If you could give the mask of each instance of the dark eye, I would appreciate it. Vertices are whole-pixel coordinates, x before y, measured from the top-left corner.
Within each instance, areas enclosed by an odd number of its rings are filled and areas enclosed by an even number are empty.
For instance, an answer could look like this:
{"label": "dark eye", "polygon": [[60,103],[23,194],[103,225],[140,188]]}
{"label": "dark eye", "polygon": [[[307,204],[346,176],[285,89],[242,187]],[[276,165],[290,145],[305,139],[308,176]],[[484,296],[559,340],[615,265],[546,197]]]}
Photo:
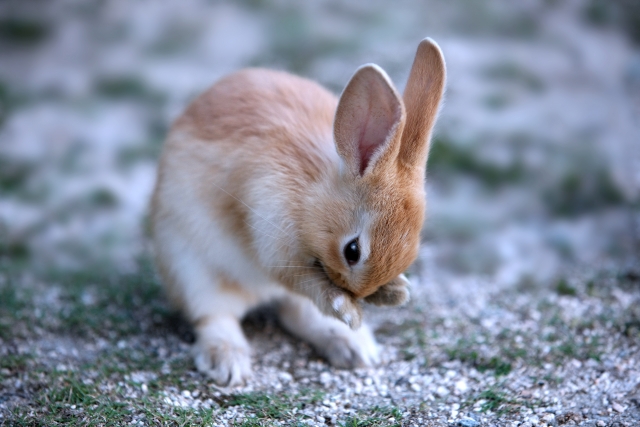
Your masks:
{"label": "dark eye", "polygon": [[345,258],[349,265],[354,265],[359,261],[360,255],[360,250],[358,242],[358,239],[354,239],[345,245],[343,253]]}

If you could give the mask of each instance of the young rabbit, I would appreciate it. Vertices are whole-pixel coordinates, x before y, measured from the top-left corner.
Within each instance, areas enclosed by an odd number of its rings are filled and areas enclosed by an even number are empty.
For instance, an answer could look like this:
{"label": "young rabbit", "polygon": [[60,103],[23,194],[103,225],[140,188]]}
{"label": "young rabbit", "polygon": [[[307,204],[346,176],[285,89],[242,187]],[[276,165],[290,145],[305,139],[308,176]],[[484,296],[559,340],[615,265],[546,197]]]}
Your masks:
{"label": "young rabbit", "polygon": [[363,65],[352,77],[339,99],[312,81],[281,72],[250,68],[225,77],[192,103],[172,127],[163,150],[152,205],[153,237],[158,268],[170,298],[195,326],[197,337],[194,353],[196,367],[222,385],[238,385],[251,374],[249,346],[239,322],[249,309],[268,300],[275,301],[282,325],[293,334],[309,342],[335,366],[348,368],[378,363],[378,350],[370,329],[361,324],[361,300],[378,305],[400,305],[408,299],[407,281],[402,273],[416,258],[425,208],[424,180],[430,135],[444,90],[446,64],[436,43],[427,38],[420,43],[402,99],[384,71],[375,65]]}

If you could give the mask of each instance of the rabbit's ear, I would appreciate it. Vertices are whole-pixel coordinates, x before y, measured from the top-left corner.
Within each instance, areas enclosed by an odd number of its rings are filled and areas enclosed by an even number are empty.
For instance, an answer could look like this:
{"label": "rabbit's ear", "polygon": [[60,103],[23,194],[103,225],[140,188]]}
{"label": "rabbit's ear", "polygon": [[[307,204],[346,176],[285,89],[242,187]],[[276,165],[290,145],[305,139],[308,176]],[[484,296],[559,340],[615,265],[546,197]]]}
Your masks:
{"label": "rabbit's ear", "polygon": [[400,149],[399,160],[406,166],[413,168],[418,167],[425,170],[429,147],[429,141],[432,129],[436,119],[444,90],[446,78],[446,70],[444,58],[438,45],[431,38],[426,38],[419,44],[416,55],[403,96],[407,116]]}
{"label": "rabbit's ear", "polygon": [[366,302],[379,306],[385,305],[390,306],[395,306],[405,304],[409,299],[409,293],[408,289],[409,283],[404,275],[401,274],[390,282],[382,286],[375,292],[364,298]]}
{"label": "rabbit's ear", "polygon": [[400,98],[385,72],[375,64],[368,64],[359,68],[346,86],[340,98],[334,123],[334,134],[337,151],[346,163],[348,168],[356,175],[364,175],[368,168],[372,168],[379,159],[387,153],[392,156],[391,150],[397,152],[397,146],[404,122],[404,107]]}

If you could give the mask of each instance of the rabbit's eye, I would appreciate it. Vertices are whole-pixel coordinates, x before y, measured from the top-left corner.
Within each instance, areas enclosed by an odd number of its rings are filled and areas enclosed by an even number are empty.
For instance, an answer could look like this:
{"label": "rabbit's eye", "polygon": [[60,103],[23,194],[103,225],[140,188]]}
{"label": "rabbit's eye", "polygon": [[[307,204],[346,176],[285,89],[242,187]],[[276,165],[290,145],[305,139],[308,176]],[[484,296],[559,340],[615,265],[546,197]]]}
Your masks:
{"label": "rabbit's eye", "polygon": [[349,265],[354,265],[359,261],[360,255],[360,250],[359,246],[358,239],[356,238],[345,245],[343,253],[346,260]]}

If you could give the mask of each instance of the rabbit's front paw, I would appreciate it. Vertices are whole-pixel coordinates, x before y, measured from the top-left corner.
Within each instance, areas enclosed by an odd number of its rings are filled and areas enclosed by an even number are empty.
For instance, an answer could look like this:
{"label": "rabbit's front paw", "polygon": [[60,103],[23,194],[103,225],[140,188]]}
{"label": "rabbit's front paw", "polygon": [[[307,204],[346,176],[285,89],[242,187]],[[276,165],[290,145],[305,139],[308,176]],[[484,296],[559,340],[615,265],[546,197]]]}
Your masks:
{"label": "rabbit's front paw", "polygon": [[346,324],[353,329],[359,328],[362,320],[362,309],[360,303],[343,292],[337,292],[329,298],[332,310],[332,315]]}
{"label": "rabbit's front paw", "polygon": [[251,362],[250,351],[248,347],[241,347],[225,342],[203,342],[200,339],[195,345],[193,349],[194,355],[194,359],[197,369],[211,378],[220,386],[229,387],[240,385],[246,380],[251,377]]}
{"label": "rabbit's front paw", "polygon": [[329,361],[334,367],[350,369],[354,368],[375,366],[380,363],[379,349],[371,332],[367,325],[364,325],[357,330],[341,329],[337,331],[331,330],[332,334],[327,337],[325,345],[321,352]]}

